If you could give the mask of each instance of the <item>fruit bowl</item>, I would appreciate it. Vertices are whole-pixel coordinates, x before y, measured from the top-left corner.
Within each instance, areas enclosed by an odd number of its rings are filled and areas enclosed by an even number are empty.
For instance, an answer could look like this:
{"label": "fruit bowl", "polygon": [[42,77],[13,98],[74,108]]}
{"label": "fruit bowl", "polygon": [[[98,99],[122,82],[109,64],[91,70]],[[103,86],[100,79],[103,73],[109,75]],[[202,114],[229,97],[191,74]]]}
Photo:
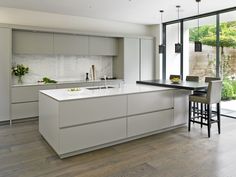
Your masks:
{"label": "fruit bowl", "polygon": [[180,78],[172,78],[171,81],[173,84],[179,84],[180,82]]}

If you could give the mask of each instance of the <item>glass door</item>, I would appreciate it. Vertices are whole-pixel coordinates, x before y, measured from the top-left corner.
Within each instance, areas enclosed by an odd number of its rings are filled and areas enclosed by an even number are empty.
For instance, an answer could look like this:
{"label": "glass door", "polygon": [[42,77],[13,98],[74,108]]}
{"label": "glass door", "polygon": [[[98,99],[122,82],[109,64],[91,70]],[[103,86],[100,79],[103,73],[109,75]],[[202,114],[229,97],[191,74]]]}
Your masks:
{"label": "glass door", "polygon": [[222,113],[227,116],[234,117],[236,117],[236,12],[234,11],[232,12],[224,13],[220,15],[220,47],[220,54],[221,58],[220,71],[221,78],[223,79],[222,102],[221,103]]}
{"label": "glass door", "polygon": [[180,53],[176,53],[175,50],[175,45],[176,43],[180,43],[180,35],[179,31],[181,30],[177,29],[181,26],[177,24],[172,24],[174,25],[168,25],[166,28],[166,79],[168,80],[170,75],[178,75],[182,74],[180,72],[181,65],[180,58]]}
{"label": "glass door", "polygon": [[[211,17],[207,17],[199,19],[199,29],[198,26],[198,19],[184,22],[184,67],[183,65],[184,70],[183,75],[184,73],[184,78],[188,75],[200,76],[200,80],[204,81],[204,80],[206,76],[215,77],[216,75],[216,16],[209,16]],[[200,41],[202,44],[202,52],[196,52],[195,49],[195,41]]]}

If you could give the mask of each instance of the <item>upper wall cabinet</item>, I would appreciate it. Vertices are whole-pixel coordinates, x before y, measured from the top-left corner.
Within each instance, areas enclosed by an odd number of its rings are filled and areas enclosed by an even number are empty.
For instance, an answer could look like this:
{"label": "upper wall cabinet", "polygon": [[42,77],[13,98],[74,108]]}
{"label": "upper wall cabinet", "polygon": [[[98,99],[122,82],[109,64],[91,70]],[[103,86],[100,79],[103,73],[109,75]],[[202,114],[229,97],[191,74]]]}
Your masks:
{"label": "upper wall cabinet", "polygon": [[13,31],[13,53],[18,54],[53,54],[53,34],[51,33],[34,32],[24,31]]}
{"label": "upper wall cabinet", "polygon": [[88,36],[73,35],[61,34],[54,34],[54,53],[56,54],[73,55],[88,55]]}
{"label": "upper wall cabinet", "polygon": [[105,37],[89,37],[89,55],[97,55],[112,56],[116,56],[118,52],[117,51],[117,39],[113,38]]}

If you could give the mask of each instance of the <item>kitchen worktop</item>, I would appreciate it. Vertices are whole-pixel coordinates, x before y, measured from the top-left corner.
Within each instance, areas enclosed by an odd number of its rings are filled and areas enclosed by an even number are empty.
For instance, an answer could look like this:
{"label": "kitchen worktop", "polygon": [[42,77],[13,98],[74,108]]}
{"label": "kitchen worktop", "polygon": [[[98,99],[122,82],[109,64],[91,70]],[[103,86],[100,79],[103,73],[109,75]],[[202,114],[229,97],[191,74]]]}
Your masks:
{"label": "kitchen worktop", "polygon": [[81,87],[79,91],[71,91],[68,89],[63,89],[45,90],[41,90],[40,92],[58,101],[62,101],[73,100],[91,98],[108,96],[121,95],[123,95],[137,93],[142,93],[154,91],[163,91],[172,89],[173,88],[169,88],[153,86],[137,84],[132,84],[128,85],[124,84],[119,87],[118,86],[113,88],[102,89],[92,90],[86,89],[89,88],[93,88],[91,87]]}
{"label": "kitchen worktop", "polygon": [[[34,86],[49,85],[54,85],[67,84],[82,83],[93,83],[104,82],[104,80],[91,80],[87,81],[83,80],[65,80],[67,81],[62,80],[60,81],[59,81],[56,83],[48,83],[46,84],[42,82],[36,83],[31,83],[15,84],[11,86],[14,87],[21,87]],[[112,80],[106,80],[109,81],[123,81],[120,79],[114,79]]]}

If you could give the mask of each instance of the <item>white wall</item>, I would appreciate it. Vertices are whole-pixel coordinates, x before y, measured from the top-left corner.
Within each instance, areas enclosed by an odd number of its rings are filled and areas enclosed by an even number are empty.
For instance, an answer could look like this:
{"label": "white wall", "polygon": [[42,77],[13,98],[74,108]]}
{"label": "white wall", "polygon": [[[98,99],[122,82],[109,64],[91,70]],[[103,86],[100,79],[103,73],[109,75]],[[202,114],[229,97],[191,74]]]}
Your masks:
{"label": "white wall", "polygon": [[161,29],[160,25],[153,25],[151,26],[150,27],[151,31],[151,35],[155,36],[156,37],[155,46],[155,58],[156,56],[155,65],[155,79],[161,79],[162,77],[162,55],[159,54],[158,46],[162,43],[161,32],[162,32]]}
{"label": "white wall", "polygon": [[84,17],[73,16],[42,12],[36,11],[32,11],[19,9],[0,7],[0,23],[4,23],[22,25],[26,25],[43,27],[52,28],[71,29],[75,29],[84,32],[104,33],[109,34],[121,34],[142,35],[150,35],[150,27],[143,25],[128,23],[124,23],[112,21],[96,19]]}

